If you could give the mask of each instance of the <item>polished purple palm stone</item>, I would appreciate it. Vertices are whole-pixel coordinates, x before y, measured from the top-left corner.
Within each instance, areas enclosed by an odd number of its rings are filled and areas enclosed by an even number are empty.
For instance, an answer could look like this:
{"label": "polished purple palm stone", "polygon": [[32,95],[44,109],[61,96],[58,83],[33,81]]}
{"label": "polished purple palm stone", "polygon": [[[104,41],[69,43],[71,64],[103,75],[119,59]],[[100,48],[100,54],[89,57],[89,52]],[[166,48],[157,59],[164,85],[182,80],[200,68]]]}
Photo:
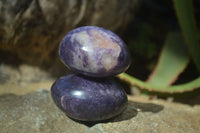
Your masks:
{"label": "polished purple palm stone", "polygon": [[127,98],[126,94],[122,88],[115,83],[112,79],[108,78],[100,79],[101,78],[96,79],[79,75],[72,75],[74,74],[62,77],[56,81],[53,85],[51,89],[51,95],[53,100],[58,107],[70,117],[77,120],[86,121],[99,121],[108,119],[118,115],[125,109],[127,102]]}
{"label": "polished purple palm stone", "polygon": [[66,35],[63,39],[60,44],[59,51],[59,55],[63,63],[69,67],[72,70],[78,73],[80,73],[88,76],[99,77],[112,76],[121,73],[127,69],[130,63],[130,55],[128,50],[125,44],[117,35],[110,31],[103,28],[98,27],[94,26],[85,26],[73,30]]}

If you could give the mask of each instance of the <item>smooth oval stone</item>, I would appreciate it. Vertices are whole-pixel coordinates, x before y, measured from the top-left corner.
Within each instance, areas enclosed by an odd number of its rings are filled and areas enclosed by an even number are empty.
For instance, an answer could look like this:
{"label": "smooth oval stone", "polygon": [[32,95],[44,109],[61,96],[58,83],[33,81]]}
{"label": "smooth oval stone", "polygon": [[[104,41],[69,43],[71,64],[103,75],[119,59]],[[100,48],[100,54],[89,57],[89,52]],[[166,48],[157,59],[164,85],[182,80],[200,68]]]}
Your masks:
{"label": "smooth oval stone", "polygon": [[52,86],[51,91],[51,95],[53,100],[58,107],[70,117],[77,120],[86,121],[99,121],[108,119],[118,115],[125,109],[127,102],[127,98],[126,94],[122,88],[120,87],[111,79],[106,78],[102,79],[94,79],[88,77],[84,77],[79,75],[69,75],[59,78]]}
{"label": "smooth oval stone", "polygon": [[73,30],[66,35],[63,39],[60,44],[59,51],[59,55],[63,63],[69,67],[72,70],[78,73],[80,73],[88,76],[99,77],[112,76],[121,73],[127,69],[130,64],[130,54],[125,44],[117,35],[110,31],[99,27],[93,26],[85,26]]}

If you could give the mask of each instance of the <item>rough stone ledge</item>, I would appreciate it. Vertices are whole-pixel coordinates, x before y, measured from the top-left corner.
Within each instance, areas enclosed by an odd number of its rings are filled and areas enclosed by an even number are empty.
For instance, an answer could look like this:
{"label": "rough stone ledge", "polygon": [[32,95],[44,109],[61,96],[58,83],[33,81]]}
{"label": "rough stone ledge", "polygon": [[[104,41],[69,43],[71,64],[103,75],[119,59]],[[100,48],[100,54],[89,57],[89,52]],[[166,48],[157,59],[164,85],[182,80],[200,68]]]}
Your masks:
{"label": "rough stone ledge", "polygon": [[[26,132],[33,133],[93,133],[134,133],[132,132],[141,133],[151,133],[149,132],[158,133],[165,133],[169,132],[174,133],[196,133],[200,131],[200,106],[195,106],[193,107],[186,105],[175,103],[171,103],[160,100],[155,100],[149,101],[145,99],[139,97],[135,97],[129,96],[129,103],[127,109],[119,116],[113,119],[104,122],[98,123],[82,123],[74,121],[70,119],[62,112],[56,107],[52,100],[50,96],[49,89],[41,89],[24,93],[23,91],[21,95],[15,93],[0,93],[0,125],[1,133],[28,133]],[[134,107],[140,108],[142,112],[137,112]],[[48,84],[46,88],[50,88]],[[3,89],[1,86],[0,90]],[[44,86],[41,88],[45,88]]]}

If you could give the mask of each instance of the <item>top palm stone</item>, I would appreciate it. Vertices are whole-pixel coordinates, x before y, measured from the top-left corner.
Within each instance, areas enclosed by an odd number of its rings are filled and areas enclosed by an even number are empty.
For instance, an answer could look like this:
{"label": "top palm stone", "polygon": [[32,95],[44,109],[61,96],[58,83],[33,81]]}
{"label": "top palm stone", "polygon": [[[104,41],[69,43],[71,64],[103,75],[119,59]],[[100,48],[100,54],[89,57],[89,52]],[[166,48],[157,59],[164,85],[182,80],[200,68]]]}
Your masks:
{"label": "top palm stone", "polygon": [[72,70],[78,73],[89,76],[96,77],[103,77],[112,76],[121,73],[127,69],[130,64],[130,55],[128,50],[125,44],[117,35],[110,31],[103,28],[98,27],[94,26],[85,26],[73,30],[67,34],[65,36],[61,42],[60,44],[59,51],[59,55],[63,63],[67,66]]}

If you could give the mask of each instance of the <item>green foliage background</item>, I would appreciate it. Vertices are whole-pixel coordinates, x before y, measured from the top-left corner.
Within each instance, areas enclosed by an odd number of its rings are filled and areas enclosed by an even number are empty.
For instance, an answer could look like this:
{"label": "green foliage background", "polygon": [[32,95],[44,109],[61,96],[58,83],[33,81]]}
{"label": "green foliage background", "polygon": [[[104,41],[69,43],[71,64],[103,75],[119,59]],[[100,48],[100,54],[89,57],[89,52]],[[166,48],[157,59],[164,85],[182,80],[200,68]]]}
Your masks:
{"label": "green foliage background", "polygon": [[[143,1],[146,2],[146,7],[151,7],[151,14],[149,14],[148,9],[140,13],[140,17],[136,16],[136,20],[133,25],[137,25],[135,27],[133,26],[129,33],[125,34],[125,37],[128,41],[128,46],[132,54],[133,61],[132,65],[134,65],[134,59],[136,56],[136,65],[139,64],[144,67],[138,67],[138,72],[144,72],[140,75],[146,75],[144,76],[138,76],[140,74],[135,73],[138,78],[134,77],[134,66],[131,66],[132,69],[127,71],[127,73],[123,73],[117,76],[132,85],[137,86],[141,89],[153,92],[166,93],[181,93],[185,92],[192,91],[200,88],[200,78],[199,74],[200,70],[200,45],[199,40],[198,27],[196,24],[195,12],[194,2],[200,5],[200,1],[183,0],[179,0],[165,1],[160,5],[158,4],[162,2],[150,0],[148,1]],[[183,74],[190,70],[190,76]],[[165,44],[163,45],[157,45],[159,44]],[[132,38],[129,36],[133,36]],[[182,76],[178,76],[181,74]],[[183,83],[180,81],[184,81]]]}

